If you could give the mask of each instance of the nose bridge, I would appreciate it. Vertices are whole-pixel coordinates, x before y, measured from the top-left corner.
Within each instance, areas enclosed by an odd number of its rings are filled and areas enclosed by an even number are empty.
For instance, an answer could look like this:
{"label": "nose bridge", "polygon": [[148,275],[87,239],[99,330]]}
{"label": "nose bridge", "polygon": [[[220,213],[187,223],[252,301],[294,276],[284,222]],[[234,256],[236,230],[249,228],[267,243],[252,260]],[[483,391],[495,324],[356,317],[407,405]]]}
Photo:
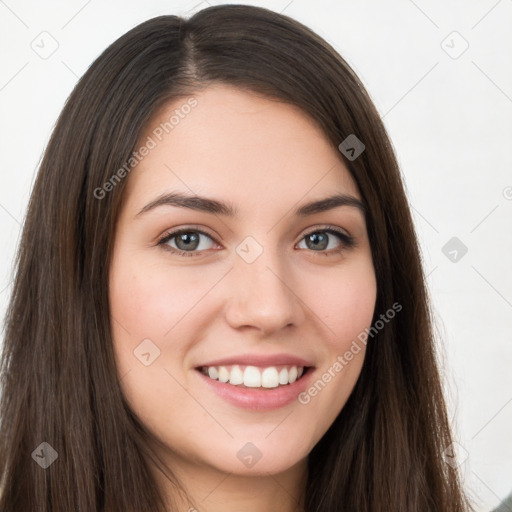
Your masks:
{"label": "nose bridge", "polygon": [[247,238],[236,249],[237,254],[234,259],[234,269],[227,318],[233,327],[248,326],[253,326],[267,333],[277,330],[290,324],[299,322],[300,306],[297,298],[293,291],[292,278],[283,256],[276,247],[270,248],[264,247],[253,239]]}

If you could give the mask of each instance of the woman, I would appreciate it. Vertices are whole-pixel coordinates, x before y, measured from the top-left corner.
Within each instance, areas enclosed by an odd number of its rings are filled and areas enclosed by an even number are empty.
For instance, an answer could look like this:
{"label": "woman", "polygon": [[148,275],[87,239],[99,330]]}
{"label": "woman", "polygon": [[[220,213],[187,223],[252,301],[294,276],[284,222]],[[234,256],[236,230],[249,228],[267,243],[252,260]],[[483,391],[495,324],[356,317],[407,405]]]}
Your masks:
{"label": "woman", "polygon": [[416,237],[396,160],[382,123],[363,86],[345,61],[322,39],[292,19],[261,8],[231,5],[207,8],[187,20],[165,15],[137,26],[106,49],[77,84],[60,117],[45,153],[30,202],[18,256],[16,280],[7,317],[2,362],[1,445],[1,510],[76,511],[234,510],[327,511],[469,511],[453,461],[442,458],[452,442],[435,354],[429,306]]}

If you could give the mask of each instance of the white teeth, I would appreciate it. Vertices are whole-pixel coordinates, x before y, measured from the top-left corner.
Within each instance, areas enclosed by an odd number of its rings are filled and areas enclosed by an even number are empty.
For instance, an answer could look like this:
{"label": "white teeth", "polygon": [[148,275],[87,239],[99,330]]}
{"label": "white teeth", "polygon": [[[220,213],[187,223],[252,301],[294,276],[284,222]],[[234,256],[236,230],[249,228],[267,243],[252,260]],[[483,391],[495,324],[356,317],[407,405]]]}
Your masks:
{"label": "white teeth", "polygon": [[262,387],[269,388],[276,388],[279,384],[279,378],[277,370],[274,366],[266,369],[262,372],[261,377]]}
{"label": "white teeth", "polygon": [[218,378],[220,382],[228,382],[229,378],[230,380],[230,375],[228,371],[225,366],[220,366],[219,369],[218,374]]}
{"label": "white teeth", "polygon": [[257,367],[251,366],[247,366],[244,372],[244,385],[247,387],[261,387],[261,374]]}
{"label": "white teeth", "polygon": [[244,379],[243,374],[238,365],[235,365],[232,369],[230,375],[229,383],[233,385],[238,385],[243,383]]}
{"label": "white teeth", "polygon": [[218,380],[223,383],[228,383],[232,385],[239,385],[243,384],[245,387],[256,388],[260,387],[267,388],[275,388],[281,385],[291,384],[301,377],[304,372],[304,367],[291,366],[283,367],[279,372],[275,366],[265,368],[261,368],[254,366],[246,366],[243,371],[238,364],[233,366],[203,367],[201,369],[202,373],[209,376],[211,379]]}

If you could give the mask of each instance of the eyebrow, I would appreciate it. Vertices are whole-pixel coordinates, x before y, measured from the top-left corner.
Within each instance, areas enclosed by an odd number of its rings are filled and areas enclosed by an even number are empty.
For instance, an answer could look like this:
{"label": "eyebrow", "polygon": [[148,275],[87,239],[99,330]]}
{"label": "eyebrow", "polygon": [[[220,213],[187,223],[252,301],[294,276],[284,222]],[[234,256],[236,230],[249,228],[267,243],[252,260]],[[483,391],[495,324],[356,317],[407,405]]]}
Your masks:
{"label": "eyebrow", "polygon": [[[220,201],[215,199],[175,192],[172,192],[161,195],[142,208],[136,216],[139,216],[158,207],[165,206],[172,206],[185,208],[208,213],[230,217],[235,217],[239,214],[238,209],[228,202]],[[303,217],[327,211],[338,207],[345,206],[353,207],[359,209],[364,216],[367,209],[362,201],[352,196],[344,194],[336,194],[326,198],[306,203],[293,210],[293,215]]]}

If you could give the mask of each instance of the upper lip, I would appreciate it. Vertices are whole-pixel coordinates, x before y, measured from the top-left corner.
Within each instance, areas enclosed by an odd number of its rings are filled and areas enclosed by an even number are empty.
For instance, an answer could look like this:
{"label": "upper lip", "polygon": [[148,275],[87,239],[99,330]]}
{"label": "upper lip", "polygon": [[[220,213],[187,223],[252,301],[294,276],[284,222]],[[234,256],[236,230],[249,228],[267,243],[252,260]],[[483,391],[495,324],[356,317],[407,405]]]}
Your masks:
{"label": "upper lip", "polygon": [[204,367],[233,365],[235,364],[267,367],[271,366],[284,365],[310,367],[314,365],[309,361],[294,355],[281,353],[281,354],[268,355],[244,354],[214,360],[198,365],[198,368]]}

